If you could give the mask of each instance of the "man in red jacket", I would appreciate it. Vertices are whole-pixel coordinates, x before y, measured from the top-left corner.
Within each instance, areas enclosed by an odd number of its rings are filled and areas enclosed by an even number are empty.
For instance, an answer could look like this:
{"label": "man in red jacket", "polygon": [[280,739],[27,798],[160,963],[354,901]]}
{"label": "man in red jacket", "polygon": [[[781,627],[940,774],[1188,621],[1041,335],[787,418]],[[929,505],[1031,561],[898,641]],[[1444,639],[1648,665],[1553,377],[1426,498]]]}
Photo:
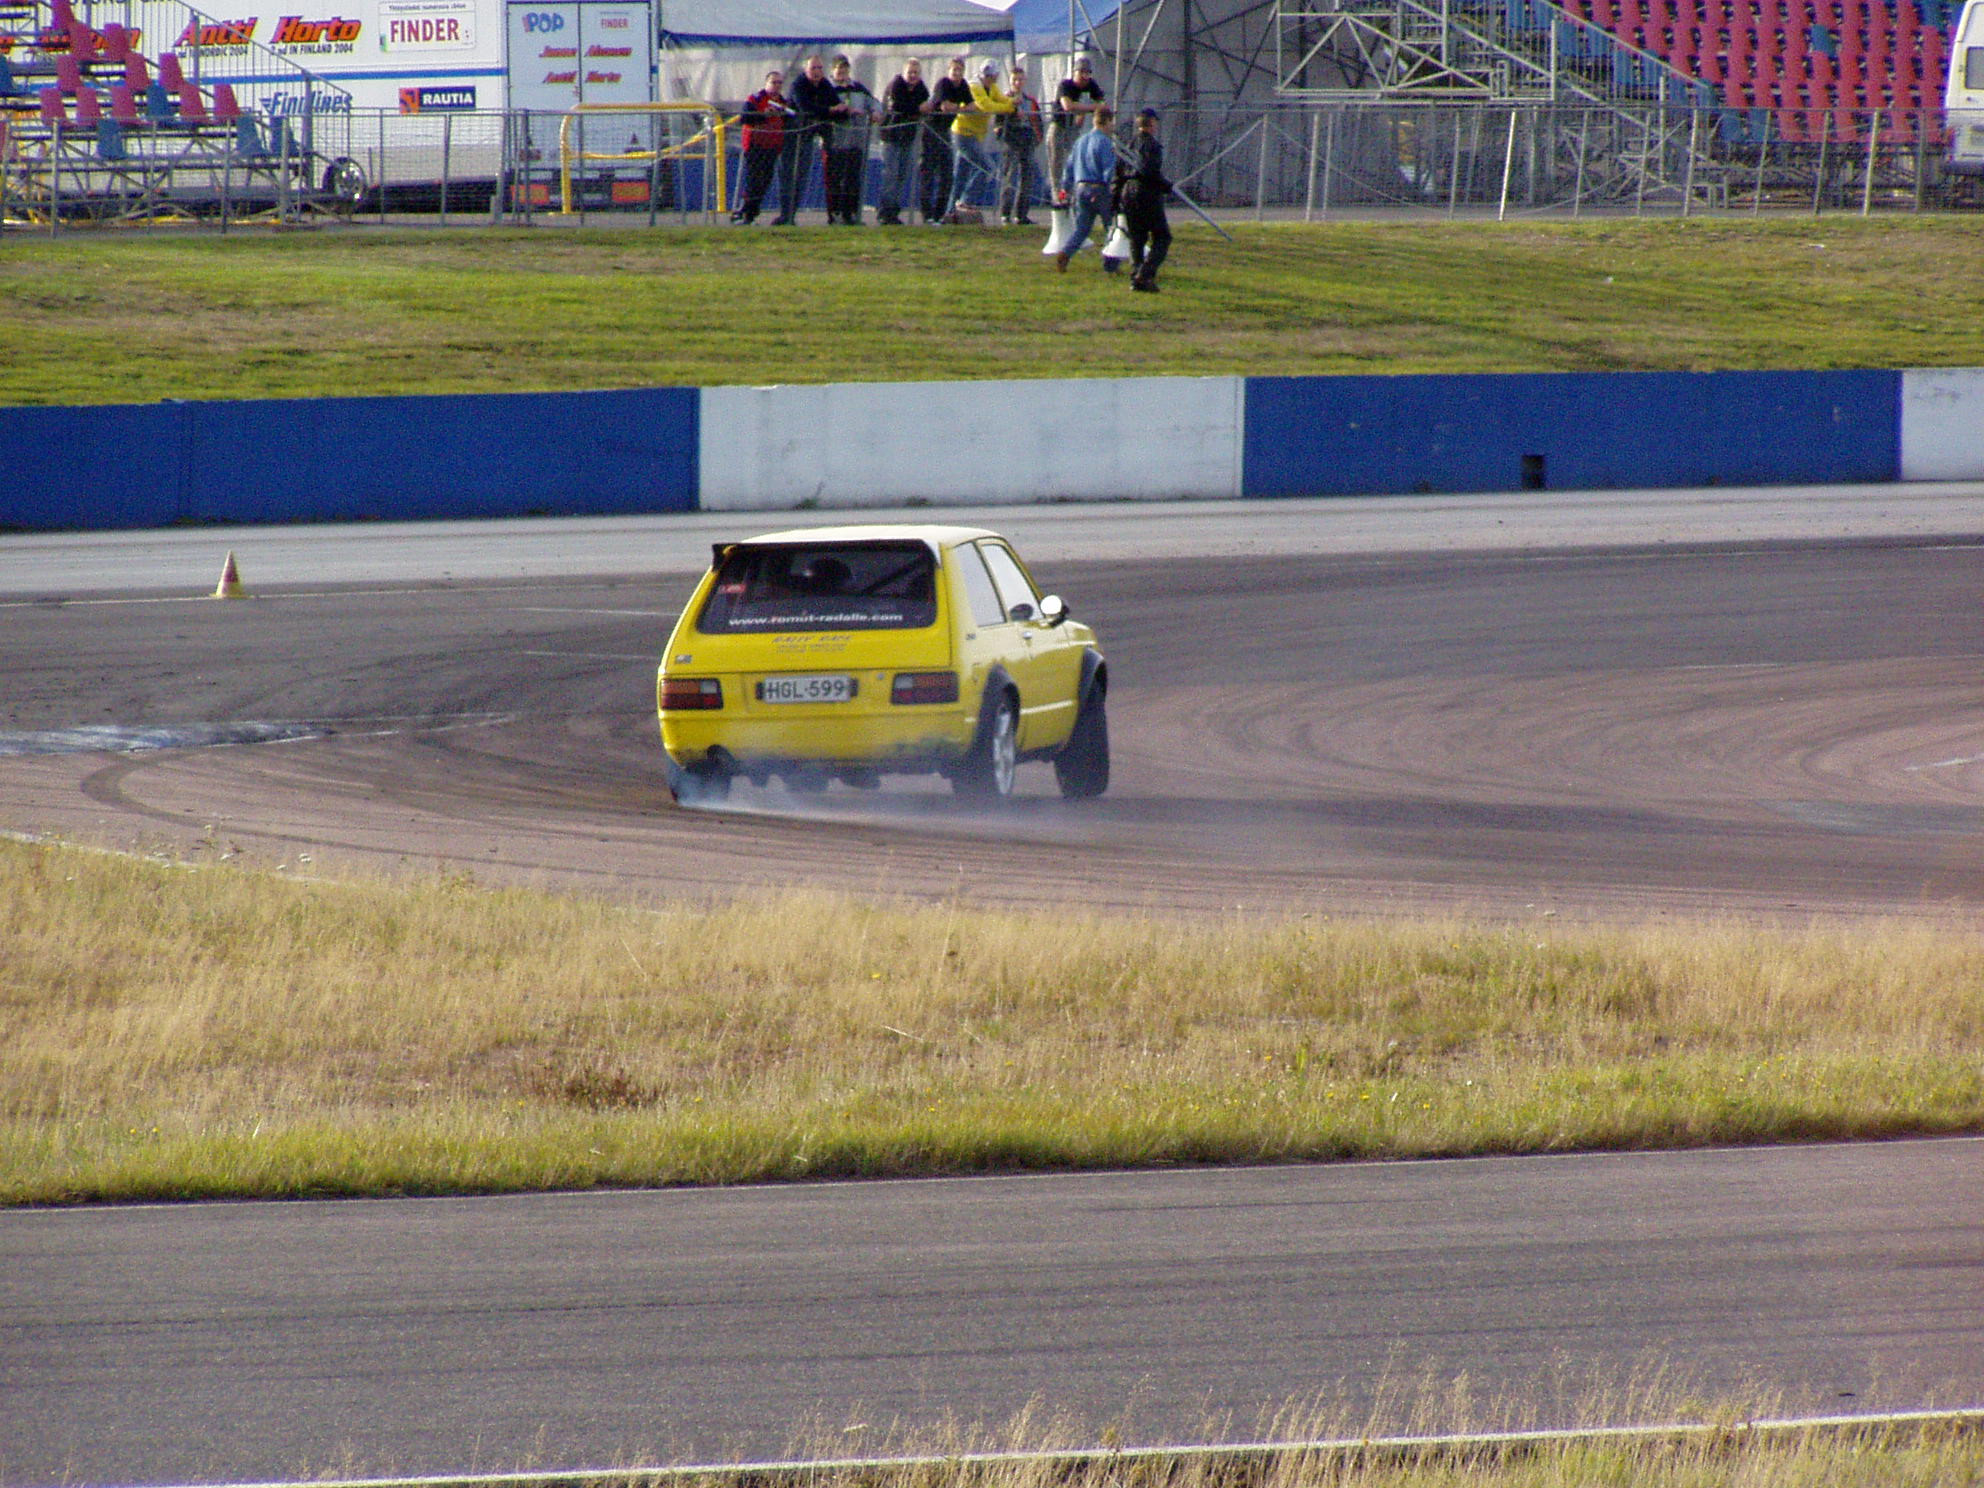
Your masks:
{"label": "man in red jacket", "polygon": [[783,73],[775,70],[767,74],[764,88],[746,100],[741,116],[743,121],[743,199],[732,215],[733,222],[755,223],[776,168],[779,179],[781,220],[789,219],[796,206],[796,153],[785,149],[793,111],[783,92]]}

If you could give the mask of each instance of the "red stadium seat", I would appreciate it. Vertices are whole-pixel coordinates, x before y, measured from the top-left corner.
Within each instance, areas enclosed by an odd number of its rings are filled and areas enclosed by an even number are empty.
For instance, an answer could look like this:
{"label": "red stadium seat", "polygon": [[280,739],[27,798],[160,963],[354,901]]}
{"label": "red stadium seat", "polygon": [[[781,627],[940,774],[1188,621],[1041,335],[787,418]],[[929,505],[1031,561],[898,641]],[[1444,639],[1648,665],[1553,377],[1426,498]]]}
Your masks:
{"label": "red stadium seat", "polygon": [[134,124],[139,123],[139,113],[136,94],[128,83],[117,83],[110,89],[110,116],[119,123]]}
{"label": "red stadium seat", "polygon": [[223,80],[215,82],[212,86],[213,98],[213,115],[215,119],[224,122],[230,122],[241,117],[242,111],[233,87],[230,82]]}
{"label": "red stadium seat", "polygon": [[201,123],[208,121],[209,112],[200,89],[190,81],[183,80],[178,91],[180,117],[188,122]]}
{"label": "red stadium seat", "polygon": [[174,52],[165,52],[158,57],[158,68],[159,80],[169,93],[178,93],[185,81],[179,57]]}
{"label": "red stadium seat", "polygon": [[94,88],[85,87],[76,96],[76,121],[78,125],[94,128],[103,116],[99,97]]}

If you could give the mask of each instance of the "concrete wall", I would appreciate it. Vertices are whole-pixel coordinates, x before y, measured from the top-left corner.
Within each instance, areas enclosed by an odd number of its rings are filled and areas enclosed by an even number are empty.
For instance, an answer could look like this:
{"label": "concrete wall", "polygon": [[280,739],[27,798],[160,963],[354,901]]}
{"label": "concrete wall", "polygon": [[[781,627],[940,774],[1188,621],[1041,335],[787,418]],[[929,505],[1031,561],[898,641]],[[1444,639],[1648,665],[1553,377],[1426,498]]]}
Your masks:
{"label": "concrete wall", "polygon": [[1934,371],[1913,371],[1902,374],[1900,477],[1904,481],[1984,480],[1984,368]]}
{"label": "concrete wall", "polygon": [[808,501],[829,508],[899,505],[921,499],[932,503],[1233,497],[1240,495],[1242,378],[1155,378],[712,388],[704,390],[701,425],[701,506],[707,510],[790,509]]}
{"label": "concrete wall", "polygon": [[6,480],[0,487],[0,527],[110,529],[185,523],[469,517],[1081,500],[1847,483],[1984,478],[1984,369],[1927,372],[1662,373],[1282,378],[1171,378],[667,389],[596,393],[171,403],[109,407],[0,409]]}

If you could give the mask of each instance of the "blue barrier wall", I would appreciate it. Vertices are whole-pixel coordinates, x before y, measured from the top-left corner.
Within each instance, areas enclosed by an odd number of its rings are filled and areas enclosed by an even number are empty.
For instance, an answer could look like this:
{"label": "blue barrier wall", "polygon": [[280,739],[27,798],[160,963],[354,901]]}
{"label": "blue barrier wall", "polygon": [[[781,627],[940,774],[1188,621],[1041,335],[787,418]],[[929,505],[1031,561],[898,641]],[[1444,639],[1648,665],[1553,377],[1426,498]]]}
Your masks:
{"label": "blue barrier wall", "polygon": [[0,410],[0,441],[11,473],[0,493],[0,525],[30,528],[132,529],[184,522],[287,522],[325,520],[466,518],[535,514],[596,515],[694,510],[697,503],[700,395],[694,388],[617,392],[165,403],[150,405]]}
{"label": "blue barrier wall", "polygon": [[[827,459],[833,452],[814,405],[837,389],[666,389],[615,392],[219,402],[0,411],[7,480],[0,487],[0,527],[106,529],[201,523],[656,513],[755,504],[700,461],[703,445],[778,467]],[[1254,377],[1187,428],[1160,395],[1177,380],[1118,379],[1075,394],[1056,384],[950,384],[945,394],[993,408],[1051,394],[1072,406],[1111,398],[1173,427],[1151,427],[1127,445],[1105,430],[1086,437],[1115,442],[1089,452],[1096,468],[1138,452],[1178,465],[1176,436],[1234,451],[1218,477],[1191,475],[1188,496],[1281,496],[1885,482],[1904,478],[1904,373],[1885,371]],[[1984,442],[1972,427],[1969,382],[1917,377],[1915,465],[1946,477],[1984,464]],[[864,504],[878,493],[845,455],[846,477],[863,488],[827,504]],[[1051,479],[1032,482],[1004,499],[1047,499],[1061,493]],[[757,504],[791,506],[796,498],[775,480]],[[1053,457],[1081,461],[1083,453],[1059,436],[1047,442]],[[1029,415],[1023,421],[1037,437],[1053,421]]]}
{"label": "blue barrier wall", "polygon": [[1608,489],[1892,481],[1899,477],[1899,371],[1626,373],[1249,378],[1245,396],[1242,494],[1251,497],[1516,490],[1525,488]]}

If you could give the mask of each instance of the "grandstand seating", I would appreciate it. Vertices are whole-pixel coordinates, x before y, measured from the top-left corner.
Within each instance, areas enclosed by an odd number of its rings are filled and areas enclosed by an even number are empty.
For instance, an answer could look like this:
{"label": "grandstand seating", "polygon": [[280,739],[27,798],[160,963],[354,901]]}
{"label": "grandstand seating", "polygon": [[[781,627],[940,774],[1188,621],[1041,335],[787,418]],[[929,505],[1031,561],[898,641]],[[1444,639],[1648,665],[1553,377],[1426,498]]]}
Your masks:
{"label": "grandstand seating", "polygon": [[[77,0],[0,0],[0,201],[10,218],[24,210],[41,218],[96,219],[198,214],[247,200],[278,204],[308,199],[316,163],[306,150],[271,147],[253,110],[237,91],[242,79],[219,77],[169,51],[148,56],[133,20],[111,21],[105,6],[100,30],[84,18],[94,8]],[[286,145],[278,120],[267,126]],[[181,28],[154,26],[168,38]]]}
{"label": "grandstand seating", "polygon": [[1732,143],[1761,143],[1765,136],[1788,143],[1862,141],[1871,110],[1885,110],[1882,139],[1942,141],[1940,108],[1949,53],[1948,28],[1955,22],[1959,0],[1563,0],[1567,10],[1711,85],[1724,114],[1723,138]]}

